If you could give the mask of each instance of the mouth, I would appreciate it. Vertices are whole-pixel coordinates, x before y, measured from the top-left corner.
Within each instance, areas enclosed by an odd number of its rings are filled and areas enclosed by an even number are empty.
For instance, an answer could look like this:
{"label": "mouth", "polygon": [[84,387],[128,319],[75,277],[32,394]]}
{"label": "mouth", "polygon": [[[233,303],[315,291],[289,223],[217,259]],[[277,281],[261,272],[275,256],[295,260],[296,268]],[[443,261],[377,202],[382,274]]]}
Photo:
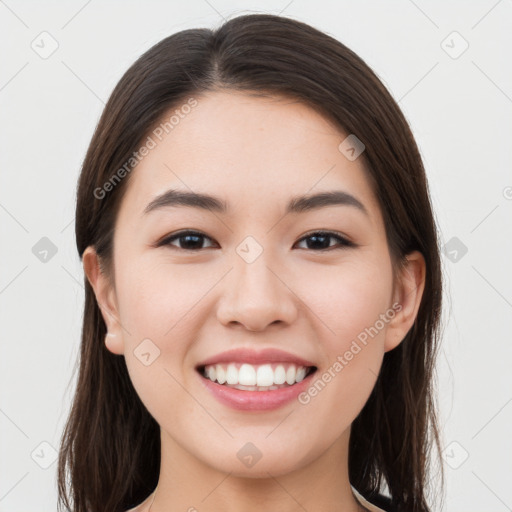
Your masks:
{"label": "mouth", "polygon": [[196,368],[200,375],[205,379],[222,386],[243,391],[260,392],[273,391],[294,386],[301,382],[317,370],[316,366],[304,366],[293,363],[269,363],[257,365],[248,363],[232,362],[230,363],[220,364],[202,365]]}
{"label": "mouth", "polygon": [[196,368],[202,384],[213,397],[222,404],[238,411],[245,411],[264,412],[280,408],[294,400],[311,385],[312,379],[317,370],[317,366],[303,366],[292,363],[276,363],[254,364],[235,362],[230,363],[203,365]]}

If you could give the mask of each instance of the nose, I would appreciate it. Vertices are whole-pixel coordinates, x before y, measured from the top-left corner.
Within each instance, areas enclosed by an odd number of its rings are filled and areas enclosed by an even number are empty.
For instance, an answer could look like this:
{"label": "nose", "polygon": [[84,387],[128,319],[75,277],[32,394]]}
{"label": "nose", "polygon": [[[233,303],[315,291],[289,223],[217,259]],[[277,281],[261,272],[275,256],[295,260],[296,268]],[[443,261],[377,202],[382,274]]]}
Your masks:
{"label": "nose", "polygon": [[242,324],[249,331],[264,331],[271,325],[279,323],[289,325],[293,323],[297,316],[299,299],[293,292],[293,287],[291,283],[287,283],[287,277],[276,263],[266,256],[266,250],[251,264],[237,255],[233,261],[234,268],[226,276],[220,296],[217,312],[218,320],[226,326]]}

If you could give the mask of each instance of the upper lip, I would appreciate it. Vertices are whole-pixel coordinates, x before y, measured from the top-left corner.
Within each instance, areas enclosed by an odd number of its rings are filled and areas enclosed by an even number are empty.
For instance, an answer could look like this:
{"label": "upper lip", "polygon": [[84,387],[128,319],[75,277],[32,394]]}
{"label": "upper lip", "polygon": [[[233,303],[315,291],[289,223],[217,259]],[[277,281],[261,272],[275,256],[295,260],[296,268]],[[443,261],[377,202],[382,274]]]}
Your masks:
{"label": "upper lip", "polygon": [[262,364],[274,362],[284,362],[293,363],[299,366],[312,367],[314,363],[305,359],[278,349],[266,349],[258,351],[245,348],[239,348],[226,351],[213,356],[203,361],[197,365],[197,368],[220,363],[225,363],[236,362],[254,364]]}

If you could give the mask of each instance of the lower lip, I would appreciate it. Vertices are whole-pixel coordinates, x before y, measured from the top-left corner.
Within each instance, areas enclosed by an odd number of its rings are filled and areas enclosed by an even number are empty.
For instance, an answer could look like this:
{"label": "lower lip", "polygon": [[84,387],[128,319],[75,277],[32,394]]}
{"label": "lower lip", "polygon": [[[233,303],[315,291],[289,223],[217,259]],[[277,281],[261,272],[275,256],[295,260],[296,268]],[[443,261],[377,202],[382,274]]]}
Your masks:
{"label": "lower lip", "polygon": [[210,393],[211,392],[217,400],[226,405],[237,410],[253,411],[274,410],[296,399],[299,394],[307,389],[313,376],[317,371],[311,373],[299,383],[275,390],[263,391],[246,391],[233,388],[219,384],[210,380],[199,374],[201,380]]}

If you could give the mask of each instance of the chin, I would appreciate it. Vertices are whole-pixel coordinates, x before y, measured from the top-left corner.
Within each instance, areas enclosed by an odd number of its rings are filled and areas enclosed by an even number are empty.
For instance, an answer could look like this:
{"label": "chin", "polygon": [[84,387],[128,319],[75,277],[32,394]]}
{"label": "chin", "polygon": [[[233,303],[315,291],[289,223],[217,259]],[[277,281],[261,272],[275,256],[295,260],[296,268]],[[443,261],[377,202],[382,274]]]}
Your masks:
{"label": "chin", "polygon": [[214,470],[236,477],[245,478],[268,478],[272,476],[279,476],[291,473],[305,466],[316,456],[303,446],[299,452],[297,445],[287,446],[281,443],[277,446],[273,443],[253,441],[244,442],[234,441],[232,450],[228,448],[218,450],[210,460],[202,460]]}

